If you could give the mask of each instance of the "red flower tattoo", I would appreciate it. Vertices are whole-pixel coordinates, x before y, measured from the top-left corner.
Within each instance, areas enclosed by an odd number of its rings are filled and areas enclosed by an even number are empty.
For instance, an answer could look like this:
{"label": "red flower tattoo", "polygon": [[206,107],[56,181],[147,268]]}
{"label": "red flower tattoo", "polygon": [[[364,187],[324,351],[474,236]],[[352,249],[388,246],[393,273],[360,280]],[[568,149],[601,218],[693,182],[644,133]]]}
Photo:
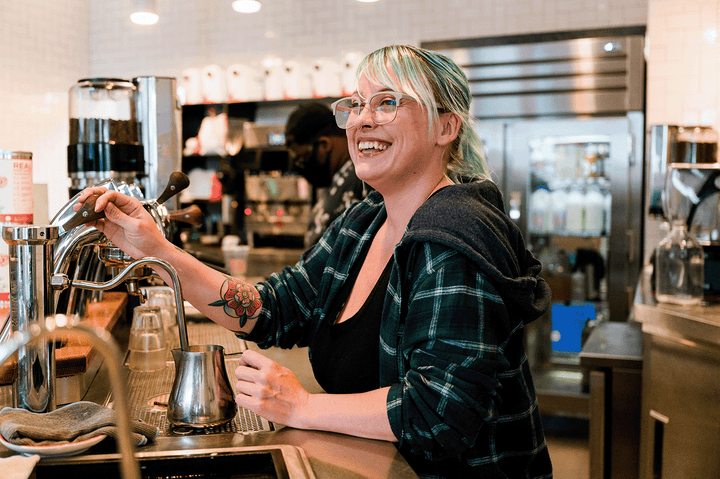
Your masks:
{"label": "red flower tattoo", "polygon": [[240,319],[239,324],[242,328],[246,323],[248,318],[253,316],[259,309],[262,305],[261,301],[253,287],[246,283],[242,283],[229,277],[223,284],[220,291],[222,299],[209,304],[211,306],[223,306],[225,312],[228,316]]}

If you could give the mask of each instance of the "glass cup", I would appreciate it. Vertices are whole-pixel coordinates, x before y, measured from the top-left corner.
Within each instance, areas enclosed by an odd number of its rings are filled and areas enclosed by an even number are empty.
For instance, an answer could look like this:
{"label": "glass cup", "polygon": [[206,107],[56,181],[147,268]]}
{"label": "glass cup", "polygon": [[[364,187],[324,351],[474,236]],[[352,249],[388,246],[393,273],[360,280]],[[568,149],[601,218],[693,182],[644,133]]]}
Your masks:
{"label": "glass cup", "polygon": [[136,307],[133,312],[133,319],[131,327],[128,347],[129,351],[128,358],[128,366],[131,370],[145,372],[162,370],[167,366],[167,348],[165,330],[160,307],[155,306],[146,306],[142,305]]}
{"label": "glass cup", "polygon": [[179,346],[179,341],[177,319],[177,310],[174,292],[171,287],[163,286],[156,286],[146,288],[146,293],[148,298],[147,303],[148,306],[156,306],[160,308],[164,326],[168,349],[172,349]]}

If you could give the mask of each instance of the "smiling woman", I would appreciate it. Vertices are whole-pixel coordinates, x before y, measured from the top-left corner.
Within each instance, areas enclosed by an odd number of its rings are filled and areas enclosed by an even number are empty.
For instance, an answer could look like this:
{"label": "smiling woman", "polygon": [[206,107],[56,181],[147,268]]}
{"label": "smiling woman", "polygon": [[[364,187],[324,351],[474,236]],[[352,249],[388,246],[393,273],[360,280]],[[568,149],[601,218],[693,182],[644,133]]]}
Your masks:
{"label": "smiling woman", "polygon": [[155,256],[173,265],[184,284],[185,297],[203,314],[262,348],[308,345],[313,373],[327,394],[312,394],[305,390],[295,374],[257,351],[245,351],[236,370],[236,403],[270,421],[297,428],[332,432],[393,442],[420,476],[430,478],[462,478],[551,477],[551,467],[523,342],[523,326],[541,316],[549,306],[550,290],[539,274],[542,266],[526,248],[520,230],[506,214],[499,189],[488,179],[478,139],[469,116],[470,96],[467,79],[458,66],[444,55],[408,46],[390,46],[371,53],[359,66],[355,94],[334,104],[336,123],[345,128],[350,155],[358,177],[376,189],[363,200],[352,205],[328,227],[318,243],[308,249],[297,263],[256,286],[206,267],[156,234],[155,224],[136,199],[92,188],[82,193],[80,202],[99,192],[95,209],[107,213],[95,226],[132,257]]}

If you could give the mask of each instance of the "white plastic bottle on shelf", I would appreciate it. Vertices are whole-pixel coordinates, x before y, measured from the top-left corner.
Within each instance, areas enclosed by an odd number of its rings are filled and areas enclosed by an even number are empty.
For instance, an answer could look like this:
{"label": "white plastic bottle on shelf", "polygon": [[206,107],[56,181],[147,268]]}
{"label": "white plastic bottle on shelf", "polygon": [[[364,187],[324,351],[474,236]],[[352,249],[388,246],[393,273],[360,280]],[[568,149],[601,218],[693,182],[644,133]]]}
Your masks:
{"label": "white plastic bottle on shelf", "polygon": [[585,204],[583,192],[581,184],[576,181],[571,184],[570,190],[567,196],[566,209],[566,232],[570,235],[583,235],[585,228]]}
{"label": "white plastic bottle on shelf", "polygon": [[530,231],[534,233],[538,233],[542,234],[548,232],[550,224],[550,193],[547,187],[541,186],[532,193],[530,199]]}
{"label": "white plastic bottle on shelf", "polygon": [[598,183],[595,178],[589,178],[584,198],[585,217],[584,234],[588,236],[600,236],[604,228],[605,200],[600,190]]}
{"label": "white plastic bottle on shelf", "polygon": [[598,180],[600,180],[600,187],[604,200],[604,234],[609,235],[611,230],[612,199],[609,180],[603,177]]}
{"label": "white plastic bottle on shelf", "polygon": [[555,234],[564,234],[566,227],[567,205],[567,198],[568,194],[567,189],[567,182],[562,180],[552,183],[552,190],[550,194],[550,204],[551,216],[552,232]]}

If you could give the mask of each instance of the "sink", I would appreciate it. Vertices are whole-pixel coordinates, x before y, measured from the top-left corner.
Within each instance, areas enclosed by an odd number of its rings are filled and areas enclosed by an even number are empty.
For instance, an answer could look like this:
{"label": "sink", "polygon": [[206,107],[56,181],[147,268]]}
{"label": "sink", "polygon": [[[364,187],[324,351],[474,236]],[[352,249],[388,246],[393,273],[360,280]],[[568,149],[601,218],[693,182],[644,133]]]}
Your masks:
{"label": "sink", "polygon": [[[270,446],[250,446],[197,450],[140,452],[136,453],[140,466],[143,479],[176,479],[201,477],[223,479],[316,479],[308,460],[302,449],[289,445],[274,445]],[[43,459],[35,467],[35,479],[73,479],[88,477],[111,479],[119,478],[119,454],[92,454],[73,457]]]}

